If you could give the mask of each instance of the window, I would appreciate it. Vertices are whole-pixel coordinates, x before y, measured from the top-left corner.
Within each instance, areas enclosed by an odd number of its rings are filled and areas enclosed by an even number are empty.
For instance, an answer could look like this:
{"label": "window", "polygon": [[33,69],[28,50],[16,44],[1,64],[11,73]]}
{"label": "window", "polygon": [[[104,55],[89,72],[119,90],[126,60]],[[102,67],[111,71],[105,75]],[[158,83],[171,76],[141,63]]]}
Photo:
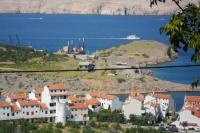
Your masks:
{"label": "window", "polygon": [[51,106],[49,107],[56,106],[56,103],[50,103],[49,105]]}
{"label": "window", "polygon": [[29,115],[29,112],[27,112],[26,115]]}
{"label": "window", "polygon": [[10,115],[8,112],[7,114],[8,118]]}
{"label": "window", "polygon": [[14,116],[14,113],[12,113],[12,116]]}
{"label": "window", "polygon": [[45,111],[45,114],[48,114],[48,111]]}
{"label": "window", "polygon": [[34,111],[33,112],[32,110],[31,115],[34,115]]}

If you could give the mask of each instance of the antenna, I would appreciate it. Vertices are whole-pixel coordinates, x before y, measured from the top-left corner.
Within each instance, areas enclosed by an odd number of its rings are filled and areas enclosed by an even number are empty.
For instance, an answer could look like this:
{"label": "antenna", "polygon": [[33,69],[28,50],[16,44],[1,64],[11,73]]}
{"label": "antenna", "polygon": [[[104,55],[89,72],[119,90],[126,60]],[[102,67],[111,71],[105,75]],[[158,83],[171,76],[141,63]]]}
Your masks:
{"label": "antenna", "polygon": [[12,44],[13,42],[12,41],[12,37],[13,36],[9,35],[9,43]]}
{"label": "antenna", "polygon": [[18,35],[16,34],[17,45],[20,45],[20,40]]}

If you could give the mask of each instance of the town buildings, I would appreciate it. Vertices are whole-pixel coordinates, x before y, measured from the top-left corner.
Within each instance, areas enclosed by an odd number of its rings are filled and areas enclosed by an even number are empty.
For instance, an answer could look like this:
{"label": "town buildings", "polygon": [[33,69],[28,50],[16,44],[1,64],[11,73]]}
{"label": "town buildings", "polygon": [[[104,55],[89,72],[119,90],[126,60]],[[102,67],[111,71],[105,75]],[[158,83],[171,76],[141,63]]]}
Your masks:
{"label": "town buildings", "polygon": [[166,116],[167,115],[171,116],[175,114],[175,103],[171,95],[165,94],[154,93],[150,93],[145,96],[144,103],[144,107],[147,113],[151,113],[158,117],[159,116],[163,117],[164,119]]}
{"label": "town buildings", "polygon": [[184,104],[182,108],[178,113],[179,115],[178,119],[174,122],[172,124],[181,129],[189,129],[193,128],[194,129],[200,126],[200,96],[185,96],[184,100]]}
{"label": "town buildings", "polygon": [[111,95],[106,95],[98,92],[94,92],[89,94],[85,97],[88,99],[97,99],[100,103],[103,109],[110,109],[111,111],[120,110],[121,110],[122,104],[122,103],[117,96]]}
{"label": "town buildings", "polygon": [[[59,84],[47,85],[46,86],[37,88],[27,94],[25,93],[16,94],[5,98],[5,101],[0,102],[0,120],[7,120],[24,119],[33,122],[39,120],[50,122],[61,123],[65,124],[66,121],[87,122],[89,118],[88,114],[89,110],[93,112],[98,112],[104,109],[108,110],[108,108],[111,112],[116,111],[122,111],[126,119],[129,119],[130,115],[135,115],[140,116],[146,113],[150,113],[157,117],[160,116],[164,117],[168,114],[173,114],[175,111],[175,103],[170,95],[162,94],[156,94],[152,93],[145,96],[140,94],[136,92],[130,94],[123,104],[119,99],[119,97],[112,95],[105,94],[98,92],[92,92],[88,94],[81,96],[73,95],[69,95],[63,83]],[[185,101],[185,107],[192,104],[192,107],[200,107],[197,101],[193,101],[187,97]],[[194,114],[198,114],[197,110]]]}
{"label": "town buildings", "polygon": [[144,112],[145,111],[143,107],[143,104],[144,96],[139,94],[140,93],[131,93],[128,97],[123,104],[122,109],[122,111],[126,119],[129,119],[130,117],[130,115],[134,115],[141,116]]}

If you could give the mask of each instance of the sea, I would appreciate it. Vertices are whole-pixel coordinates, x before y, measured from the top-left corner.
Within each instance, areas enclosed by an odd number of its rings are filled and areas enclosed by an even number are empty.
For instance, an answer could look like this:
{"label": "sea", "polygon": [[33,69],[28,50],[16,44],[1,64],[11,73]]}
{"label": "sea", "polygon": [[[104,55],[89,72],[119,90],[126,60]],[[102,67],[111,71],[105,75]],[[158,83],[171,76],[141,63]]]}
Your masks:
{"label": "sea", "polygon": [[[169,45],[170,43],[165,35],[161,35],[159,31],[160,27],[164,26],[169,20],[171,16],[110,16],[88,15],[83,15],[45,14],[5,14],[0,14],[0,43],[25,46],[31,46],[35,49],[40,50],[56,51],[61,48],[69,42],[71,44],[78,47],[79,42],[83,37],[84,39],[87,53],[92,53],[98,50],[101,50],[116,46],[122,45],[136,40],[155,40],[163,43]],[[200,67],[194,67],[190,68],[178,68],[152,69],[154,75],[161,79],[184,84],[191,84],[191,82],[200,76]],[[173,61],[165,63],[158,65],[177,65],[194,64],[190,59],[191,54],[193,50],[189,50],[189,52],[185,53],[182,51],[179,52],[179,58]],[[174,92],[173,95],[177,95],[177,97],[184,97],[185,93]],[[196,94],[200,95],[200,93],[188,93],[197,95]]]}

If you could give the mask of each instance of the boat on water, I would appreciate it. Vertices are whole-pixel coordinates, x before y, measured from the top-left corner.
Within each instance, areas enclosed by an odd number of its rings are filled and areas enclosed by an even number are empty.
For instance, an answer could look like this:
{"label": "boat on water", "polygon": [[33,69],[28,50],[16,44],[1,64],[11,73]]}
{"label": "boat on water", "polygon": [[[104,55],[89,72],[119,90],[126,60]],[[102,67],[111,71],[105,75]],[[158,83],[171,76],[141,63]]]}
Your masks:
{"label": "boat on water", "polygon": [[128,34],[127,39],[132,40],[137,40],[141,38],[135,35],[129,35]]}

